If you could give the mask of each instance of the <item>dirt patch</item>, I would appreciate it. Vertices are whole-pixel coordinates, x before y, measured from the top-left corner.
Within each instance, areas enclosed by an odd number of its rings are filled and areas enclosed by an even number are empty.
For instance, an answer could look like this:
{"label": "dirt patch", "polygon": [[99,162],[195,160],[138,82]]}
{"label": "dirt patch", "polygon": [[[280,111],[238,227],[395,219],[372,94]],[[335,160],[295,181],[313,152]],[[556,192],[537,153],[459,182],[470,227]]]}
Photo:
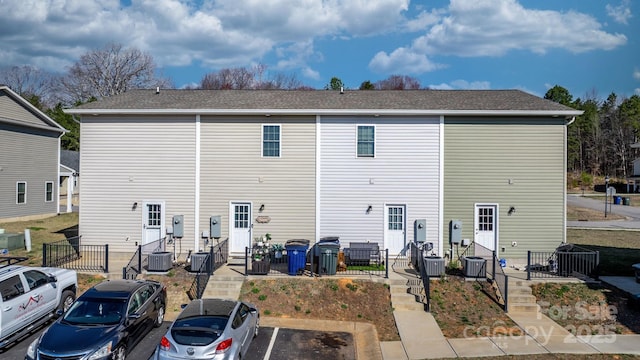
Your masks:
{"label": "dirt patch", "polygon": [[259,279],[245,281],[242,288],[240,298],[256,305],[260,310],[261,316],[269,316],[302,319],[318,319],[367,322],[375,324],[380,341],[389,341],[400,340],[395,324],[388,285],[369,281],[345,278],[327,279],[310,278],[306,279],[298,278],[277,278],[275,279]]}
{"label": "dirt patch", "polygon": [[431,299],[430,306],[431,312],[445,337],[452,338],[484,337],[501,335],[510,336],[518,336],[522,335],[521,329],[508,317],[501,306],[492,299],[492,290],[486,281],[469,281],[460,276],[450,275],[430,282]]}

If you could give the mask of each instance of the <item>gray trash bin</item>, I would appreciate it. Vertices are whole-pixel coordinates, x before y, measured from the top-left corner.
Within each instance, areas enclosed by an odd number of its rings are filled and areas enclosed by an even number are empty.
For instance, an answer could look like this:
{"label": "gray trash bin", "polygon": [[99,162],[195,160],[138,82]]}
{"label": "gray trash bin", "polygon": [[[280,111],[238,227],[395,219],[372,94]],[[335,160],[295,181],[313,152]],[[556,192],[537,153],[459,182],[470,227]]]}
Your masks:
{"label": "gray trash bin", "polygon": [[325,237],[315,244],[314,249],[315,260],[318,265],[318,273],[320,274],[335,275],[337,271],[338,256],[340,249],[339,237]]}

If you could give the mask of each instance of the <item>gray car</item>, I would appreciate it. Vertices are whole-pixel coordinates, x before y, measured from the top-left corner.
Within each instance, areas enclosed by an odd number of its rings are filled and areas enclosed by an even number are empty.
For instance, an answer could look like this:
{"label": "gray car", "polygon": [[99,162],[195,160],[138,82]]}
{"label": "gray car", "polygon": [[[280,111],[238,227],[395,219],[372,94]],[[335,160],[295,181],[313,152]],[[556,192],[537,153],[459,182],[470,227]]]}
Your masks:
{"label": "gray car", "polygon": [[259,313],[255,306],[240,301],[217,299],[196,299],[187,304],[163,337],[154,354],[153,359],[163,360],[178,359],[211,359],[215,360],[242,359],[245,355],[253,338],[257,336],[259,329]]}

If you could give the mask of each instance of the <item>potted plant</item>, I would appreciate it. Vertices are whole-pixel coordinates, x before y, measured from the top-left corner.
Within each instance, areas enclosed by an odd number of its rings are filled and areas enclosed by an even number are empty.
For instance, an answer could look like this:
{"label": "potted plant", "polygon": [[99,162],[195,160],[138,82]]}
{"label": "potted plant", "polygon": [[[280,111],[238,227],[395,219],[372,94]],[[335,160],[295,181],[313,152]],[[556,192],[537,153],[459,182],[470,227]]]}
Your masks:
{"label": "potted plant", "polygon": [[274,256],[276,259],[280,259],[282,257],[282,253],[284,249],[284,246],[281,244],[273,244],[271,247],[271,252],[273,252]]}

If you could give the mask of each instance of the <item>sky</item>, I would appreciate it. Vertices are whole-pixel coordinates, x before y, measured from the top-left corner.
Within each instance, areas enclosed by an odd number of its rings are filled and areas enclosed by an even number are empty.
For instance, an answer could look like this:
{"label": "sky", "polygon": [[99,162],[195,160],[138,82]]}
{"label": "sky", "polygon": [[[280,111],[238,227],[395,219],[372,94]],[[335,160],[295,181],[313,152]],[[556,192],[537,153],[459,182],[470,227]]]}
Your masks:
{"label": "sky", "polygon": [[305,85],[322,90],[334,76],[340,78],[347,89],[357,89],[363,81],[377,82],[393,75],[407,75],[418,79],[421,86],[436,89],[520,89],[541,97],[555,84],[567,88],[575,98],[597,97],[604,100],[612,91],[623,98],[640,93],[640,1],[633,0],[255,0],[0,0],[0,66],[30,65],[45,71],[63,73],[85,53],[115,43],[147,52],[153,57],[162,76],[170,78],[177,88],[198,84],[204,75],[224,68],[249,67],[266,64],[268,71],[294,75]]}

